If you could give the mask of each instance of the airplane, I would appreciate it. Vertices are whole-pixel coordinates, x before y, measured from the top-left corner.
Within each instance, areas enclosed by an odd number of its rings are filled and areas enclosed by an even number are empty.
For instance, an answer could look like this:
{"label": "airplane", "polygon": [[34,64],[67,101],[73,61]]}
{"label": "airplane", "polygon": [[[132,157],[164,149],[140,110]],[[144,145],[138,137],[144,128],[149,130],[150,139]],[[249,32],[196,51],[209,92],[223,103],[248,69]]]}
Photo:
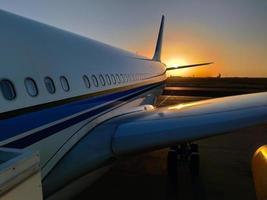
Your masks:
{"label": "airplane", "polygon": [[91,39],[0,10],[0,45],[0,103],[1,109],[0,118],[0,147],[26,149],[39,152],[41,160],[42,183],[44,198],[49,199],[68,199],[73,197],[100,177],[118,160],[128,156],[173,146],[183,143],[230,132],[239,129],[267,122],[267,92],[221,98],[157,108],[154,103],[163,90],[167,78],[166,71],[182,68],[199,66],[211,63],[203,63],[185,66],[179,66],[169,69],[161,61],[161,57],[164,23],[164,15],[162,18],[154,55],[151,59],[128,52]]}

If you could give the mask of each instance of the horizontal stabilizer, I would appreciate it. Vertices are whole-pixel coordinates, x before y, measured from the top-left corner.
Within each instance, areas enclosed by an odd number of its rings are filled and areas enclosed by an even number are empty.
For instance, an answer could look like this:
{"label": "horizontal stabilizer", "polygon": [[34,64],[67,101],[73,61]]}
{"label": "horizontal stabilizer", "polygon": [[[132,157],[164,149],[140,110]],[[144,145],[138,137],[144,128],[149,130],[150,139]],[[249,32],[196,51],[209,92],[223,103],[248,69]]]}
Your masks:
{"label": "horizontal stabilizer", "polygon": [[200,66],[213,64],[213,62],[210,62],[206,63],[201,63],[197,64],[185,65],[173,67],[167,68],[166,71],[179,69],[188,68]]}

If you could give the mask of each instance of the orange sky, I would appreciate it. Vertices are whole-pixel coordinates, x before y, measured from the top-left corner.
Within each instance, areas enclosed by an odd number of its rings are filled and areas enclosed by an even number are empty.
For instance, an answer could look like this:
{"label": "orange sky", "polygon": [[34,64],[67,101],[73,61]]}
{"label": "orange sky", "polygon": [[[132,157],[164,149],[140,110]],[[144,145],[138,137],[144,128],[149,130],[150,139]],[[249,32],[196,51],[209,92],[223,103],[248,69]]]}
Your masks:
{"label": "orange sky", "polygon": [[[224,65],[223,59],[218,49],[205,41],[199,41],[198,39],[188,35],[184,36],[187,38],[183,41],[191,41],[186,44],[186,42],[179,42],[175,37],[176,34],[172,35],[167,33],[164,38],[164,42],[162,54],[162,62],[166,64],[169,67],[173,67],[179,65],[185,65],[197,63],[210,62],[214,62],[214,64],[212,65],[186,69],[176,70],[169,72],[169,75],[176,76],[217,76],[221,72]],[[153,40],[143,43],[142,47],[137,47],[135,44],[128,49],[139,48],[138,54],[144,55],[150,58],[152,54],[153,56],[155,42]],[[180,34],[179,38],[183,38]]]}
{"label": "orange sky", "polygon": [[[211,65],[172,71],[168,74],[174,76],[191,76],[202,77],[217,76],[220,72],[223,76],[234,77],[232,76],[247,77],[267,77],[267,59],[265,59],[264,50],[261,46],[258,46],[251,41],[246,44],[241,44],[235,41],[234,48],[229,45],[229,41],[220,40],[216,40],[216,34],[212,37],[206,35],[202,35],[192,30],[182,31],[168,30],[169,32],[165,33],[162,56],[162,61],[169,67],[206,62],[215,62]],[[155,41],[151,39],[147,41],[141,41],[141,45],[136,43],[128,47],[130,49],[138,49],[137,53],[149,57],[153,56]],[[250,48],[245,48],[247,44]]]}

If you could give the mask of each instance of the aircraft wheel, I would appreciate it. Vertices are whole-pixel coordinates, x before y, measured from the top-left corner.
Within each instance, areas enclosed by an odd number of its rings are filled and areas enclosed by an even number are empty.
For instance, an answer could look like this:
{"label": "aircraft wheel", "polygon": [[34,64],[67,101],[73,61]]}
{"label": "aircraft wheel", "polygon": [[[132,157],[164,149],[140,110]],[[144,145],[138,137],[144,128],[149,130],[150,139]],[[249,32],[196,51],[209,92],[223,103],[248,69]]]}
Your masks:
{"label": "aircraft wheel", "polygon": [[168,175],[169,177],[173,177],[177,175],[177,151],[173,150],[171,150],[168,152],[167,165]]}
{"label": "aircraft wheel", "polygon": [[198,176],[199,174],[199,168],[200,158],[198,150],[198,145],[196,144],[192,144],[190,145],[191,149],[190,162],[191,174],[194,176]]}
{"label": "aircraft wheel", "polygon": [[195,143],[191,144],[190,143],[190,148],[192,153],[198,153],[199,151],[198,144],[193,144]]}

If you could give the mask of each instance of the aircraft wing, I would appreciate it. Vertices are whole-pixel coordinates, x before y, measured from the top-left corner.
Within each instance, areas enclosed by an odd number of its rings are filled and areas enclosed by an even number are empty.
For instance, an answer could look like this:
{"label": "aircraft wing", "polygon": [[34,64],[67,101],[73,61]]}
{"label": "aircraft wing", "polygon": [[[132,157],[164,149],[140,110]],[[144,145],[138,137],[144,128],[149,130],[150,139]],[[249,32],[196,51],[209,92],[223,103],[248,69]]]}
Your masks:
{"label": "aircraft wing", "polygon": [[158,149],[171,146],[182,142],[195,140],[216,135],[267,122],[267,92],[259,93],[221,98],[171,106],[160,108],[156,108],[146,111],[124,115],[108,122],[116,126],[112,143],[112,150],[115,155],[120,155],[129,154]]}

